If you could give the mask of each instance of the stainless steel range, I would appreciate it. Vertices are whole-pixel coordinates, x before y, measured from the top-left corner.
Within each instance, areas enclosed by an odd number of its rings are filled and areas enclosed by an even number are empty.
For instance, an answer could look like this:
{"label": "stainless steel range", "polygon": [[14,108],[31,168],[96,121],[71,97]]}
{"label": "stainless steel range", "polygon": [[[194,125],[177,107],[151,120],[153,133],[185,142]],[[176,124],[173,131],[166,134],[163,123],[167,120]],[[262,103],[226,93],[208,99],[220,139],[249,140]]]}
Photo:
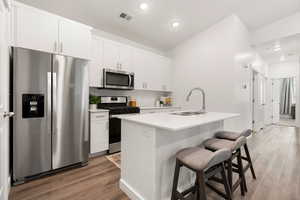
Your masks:
{"label": "stainless steel range", "polygon": [[127,114],[135,114],[140,113],[140,108],[138,107],[133,107],[127,106],[127,97],[115,96],[103,96],[99,98],[101,98],[101,102],[98,106],[98,108],[104,109],[108,109],[110,118],[109,119],[109,153],[113,153],[118,152],[121,150],[121,121],[120,119],[116,117],[116,115]]}
{"label": "stainless steel range", "polygon": [[11,75],[12,84],[11,89],[11,110],[16,114],[13,118],[12,123],[12,173],[13,183],[17,184],[36,177],[52,172],[55,170],[76,165],[80,165],[84,164],[88,161],[89,147],[88,114],[88,97],[89,93],[88,84],[88,61],[80,59],[31,50],[20,48],[13,48]]}

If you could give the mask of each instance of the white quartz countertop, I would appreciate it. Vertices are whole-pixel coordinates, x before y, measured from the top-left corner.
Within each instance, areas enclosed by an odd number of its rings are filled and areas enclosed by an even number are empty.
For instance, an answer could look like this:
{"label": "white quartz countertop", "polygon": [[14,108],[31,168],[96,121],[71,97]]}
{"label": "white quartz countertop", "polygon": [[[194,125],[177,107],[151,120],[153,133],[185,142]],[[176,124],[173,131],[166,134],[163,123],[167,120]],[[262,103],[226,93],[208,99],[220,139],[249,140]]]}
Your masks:
{"label": "white quartz countertop", "polygon": [[103,109],[90,109],[89,112],[92,113],[98,113],[105,112],[109,112],[109,110]]}
{"label": "white quartz countertop", "polygon": [[233,113],[206,112],[208,113],[206,113],[201,115],[183,116],[178,115],[174,115],[170,113],[156,113],[136,115],[119,115],[118,118],[125,120],[142,124],[172,131],[177,131],[186,129],[203,125],[219,121],[222,121],[228,119],[234,118],[239,116],[239,114]]}
{"label": "white quartz countertop", "polygon": [[153,107],[149,106],[150,107],[145,106],[147,107],[140,107],[141,110],[146,110],[161,109],[179,109],[182,107],[171,106],[159,107],[151,106]]}

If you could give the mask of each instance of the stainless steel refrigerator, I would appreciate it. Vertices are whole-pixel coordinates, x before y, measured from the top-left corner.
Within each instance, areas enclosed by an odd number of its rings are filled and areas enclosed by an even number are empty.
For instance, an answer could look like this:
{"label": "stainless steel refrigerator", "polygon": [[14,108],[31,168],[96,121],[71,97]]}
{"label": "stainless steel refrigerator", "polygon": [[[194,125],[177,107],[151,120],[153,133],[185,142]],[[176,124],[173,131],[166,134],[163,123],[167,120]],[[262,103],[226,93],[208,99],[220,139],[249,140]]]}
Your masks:
{"label": "stainless steel refrigerator", "polygon": [[20,48],[12,48],[12,54],[11,77],[11,109],[15,114],[12,120],[12,167],[13,183],[17,184],[36,177],[53,172],[55,170],[71,166],[82,165],[88,161],[89,147],[88,112],[88,98],[89,94],[88,85],[88,61],[80,59]]}

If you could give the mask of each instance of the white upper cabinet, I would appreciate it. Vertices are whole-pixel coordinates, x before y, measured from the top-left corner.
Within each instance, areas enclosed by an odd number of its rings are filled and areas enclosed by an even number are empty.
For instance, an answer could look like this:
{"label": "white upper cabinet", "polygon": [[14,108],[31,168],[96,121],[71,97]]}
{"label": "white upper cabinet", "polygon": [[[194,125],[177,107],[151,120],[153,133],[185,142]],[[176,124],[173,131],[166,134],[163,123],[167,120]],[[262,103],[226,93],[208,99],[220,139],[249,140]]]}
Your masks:
{"label": "white upper cabinet", "polygon": [[133,48],[129,46],[125,45],[120,45],[119,52],[119,66],[121,70],[126,71],[133,71]]}
{"label": "white upper cabinet", "polygon": [[163,91],[171,91],[171,72],[170,59],[153,53],[145,50],[135,48],[133,54],[133,63],[135,75],[135,88],[142,90]]}
{"label": "white upper cabinet", "polygon": [[102,87],[103,83],[103,39],[98,37],[92,37],[91,52],[91,60],[89,68],[89,83],[90,87]]}
{"label": "white upper cabinet", "polygon": [[37,50],[47,52],[81,58],[90,59],[91,28],[87,26],[49,13],[14,1],[13,6],[13,16],[12,20],[13,24],[13,42],[14,46]]}
{"label": "white upper cabinet", "polygon": [[135,89],[145,90],[149,88],[150,87],[148,81],[151,71],[151,67],[149,61],[151,60],[146,51],[145,51],[141,49],[134,48],[133,57],[133,66],[135,74]]}
{"label": "white upper cabinet", "polygon": [[115,42],[110,40],[104,39],[103,44],[103,50],[104,48],[103,57],[103,64],[104,68],[117,69],[118,69],[119,65],[119,43]]}
{"label": "white upper cabinet", "polygon": [[132,71],[132,47],[113,41],[106,39],[104,39],[103,46],[104,51],[103,58],[103,64],[104,68],[108,68],[117,70],[128,71]]}
{"label": "white upper cabinet", "polygon": [[27,48],[42,51],[53,53],[57,52],[58,44],[58,33],[59,29],[58,22],[58,18],[54,17],[51,15],[41,11],[27,7],[19,6],[14,8],[15,26],[14,25],[15,31],[15,44],[19,47]]}
{"label": "white upper cabinet", "polygon": [[61,19],[59,25],[59,49],[61,54],[66,55],[70,55],[74,57],[85,58],[89,58],[91,57],[90,53],[91,37],[91,31],[90,27],[68,20]]}

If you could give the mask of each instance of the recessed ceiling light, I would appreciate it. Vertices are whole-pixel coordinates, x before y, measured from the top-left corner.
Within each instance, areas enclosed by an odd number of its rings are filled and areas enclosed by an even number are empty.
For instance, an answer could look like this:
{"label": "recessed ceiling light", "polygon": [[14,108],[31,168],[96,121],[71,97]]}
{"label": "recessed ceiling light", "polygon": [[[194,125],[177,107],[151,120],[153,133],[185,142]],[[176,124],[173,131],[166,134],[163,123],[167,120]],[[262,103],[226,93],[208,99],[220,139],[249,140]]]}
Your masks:
{"label": "recessed ceiling light", "polygon": [[140,5],[140,9],[143,10],[147,10],[149,7],[147,3],[141,3]]}
{"label": "recessed ceiling light", "polygon": [[180,26],[180,23],[176,21],[177,22],[173,22],[172,25],[173,28],[176,28]]}

